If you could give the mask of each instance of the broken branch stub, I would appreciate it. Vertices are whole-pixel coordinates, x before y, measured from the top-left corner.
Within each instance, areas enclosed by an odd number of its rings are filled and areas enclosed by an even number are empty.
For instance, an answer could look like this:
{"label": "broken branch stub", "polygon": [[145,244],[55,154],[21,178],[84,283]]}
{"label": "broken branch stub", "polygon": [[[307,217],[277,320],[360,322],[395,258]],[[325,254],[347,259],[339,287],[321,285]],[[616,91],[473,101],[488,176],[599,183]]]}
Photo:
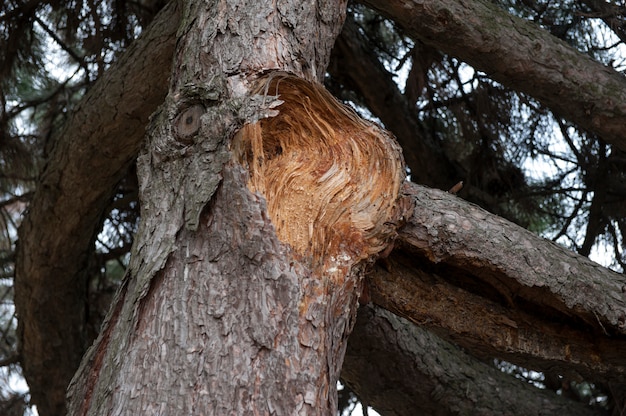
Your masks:
{"label": "broken branch stub", "polygon": [[320,85],[283,73],[274,73],[262,79],[254,93],[278,97],[283,103],[277,107],[278,114],[244,126],[233,140],[233,153],[237,161],[247,167],[250,173],[248,188],[263,195],[267,201],[268,212],[279,238],[290,245],[299,255],[310,258],[314,267],[350,266],[360,261],[377,255],[387,247],[396,235],[396,227],[403,213],[396,203],[401,185],[405,178],[405,169],[400,147],[392,136],[374,124],[360,118],[355,112],[338,101]]}

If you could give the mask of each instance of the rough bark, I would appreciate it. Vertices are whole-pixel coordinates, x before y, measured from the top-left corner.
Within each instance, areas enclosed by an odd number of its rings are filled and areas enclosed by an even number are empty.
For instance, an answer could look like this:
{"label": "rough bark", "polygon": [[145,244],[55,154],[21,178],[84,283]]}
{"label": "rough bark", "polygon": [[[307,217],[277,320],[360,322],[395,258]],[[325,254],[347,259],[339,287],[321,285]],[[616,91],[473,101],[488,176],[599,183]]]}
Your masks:
{"label": "rough bark", "polygon": [[[414,203],[414,213],[400,235],[400,240],[433,264],[442,264],[468,271],[495,289],[508,306],[517,302],[530,302],[545,311],[549,308],[564,318],[580,321],[585,325],[609,336],[623,336],[626,332],[626,296],[624,292],[626,277],[557,245],[459,198],[447,193],[413,184],[407,184],[406,191]],[[532,289],[533,293],[529,293],[527,288]]]}
{"label": "rough bark", "polygon": [[[113,172],[122,172],[127,161],[134,158],[143,132],[143,125],[140,120],[147,118],[166,91],[171,55],[175,38],[157,35],[162,31],[172,30],[179,19],[172,13],[162,17],[161,24],[151,27],[141,38],[155,36],[157,40],[145,43],[140,39],[127,53],[135,58],[121,61],[109,70],[109,75],[99,82],[101,88],[89,94],[80,108],[60,138],[47,169],[51,172],[61,172],[60,166],[72,166],[63,170],[63,176],[45,174],[24,225],[20,232],[20,242],[17,260],[16,296],[23,300],[16,300],[20,315],[20,325],[24,326],[22,351],[34,403],[40,403],[40,414],[44,414],[44,406],[54,409],[60,401],[66,380],[62,374],[71,374],[75,359],[66,357],[78,357],[83,348],[81,335],[75,335],[74,331],[80,331],[82,320],[73,325],[74,318],[81,315],[82,305],[77,306],[85,291],[75,289],[75,285],[81,286],[80,258],[86,258],[95,230],[90,233],[84,229],[94,229],[101,215],[99,201],[108,199],[116,182]],[[571,101],[569,95],[577,90],[563,89],[552,100]],[[64,318],[52,321],[54,312],[67,313]],[[111,157],[105,163],[97,164],[103,154]],[[70,228],[70,217],[82,225]],[[109,125],[122,126],[116,130],[109,129]],[[92,192],[108,196],[91,197]],[[128,99],[120,100],[126,90]],[[563,76],[567,78],[572,72],[568,71]],[[104,122],[92,123],[93,118]],[[599,91],[593,101],[603,94]]]}
{"label": "rough bark", "polygon": [[58,136],[19,232],[15,277],[15,305],[19,320],[19,346],[24,375],[29,384],[32,401],[43,415],[64,415],[65,390],[87,347],[85,329],[86,322],[87,260],[105,208],[117,184],[126,173],[128,166],[134,161],[150,115],[166,95],[168,73],[162,69],[170,66],[178,13],[173,1],[138,40],[132,44],[115,65],[90,90]]}
{"label": "rough bark", "polygon": [[433,334],[383,309],[374,306],[360,307],[354,331],[349,341],[342,377],[355,392],[383,415],[403,415],[410,416],[418,414],[437,416],[456,414],[467,415],[594,415],[606,414],[602,409],[595,408],[560,397],[549,391],[540,390],[466,354],[457,347],[439,338]]}
{"label": "rough bark", "polygon": [[462,60],[483,71],[491,78],[518,91],[526,93],[540,101],[559,115],[598,135],[609,143],[626,151],[626,77],[574,49],[538,26],[512,15],[488,0],[465,2],[454,0],[437,1],[397,0],[364,0],[363,3],[377,10],[395,22],[410,36]]}
{"label": "rough bark", "polygon": [[389,271],[378,267],[370,276],[370,293],[374,302],[416,323],[430,328],[480,357],[500,357],[528,368],[575,373],[593,380],[623,382],[626,378],[626,360],[623,355],[626,345],[626,278],[573,253],[458,198],[447,193],[411,184],[406,190],[415,204],[413,214],[399,234],[396,253],[388,261]]}
{"label": "rough bark", "polygon": [[[313,81],[324,73],[333,40],[341,28],[346,6],[333,1],[300,5],[297,15],[291,3],[230,1],[220,3],[198,2],[187,5],[182,22],[170,93],[159,113],[153,117],[147,142],[138,160],[142,217],[125,285],[100,337],[83,362],[70,390],[70,413],[79,415],[154,413],[194,414],[199,408],[211,414],[331,414],[336,410],[335,388],[356,310],[363,262],[386,247],[401,213],[395,206],[404,173],[398,146],[371,124],[361,121]],[[302,78],[281,74],[257,77],[270,69],[289,70]]]}

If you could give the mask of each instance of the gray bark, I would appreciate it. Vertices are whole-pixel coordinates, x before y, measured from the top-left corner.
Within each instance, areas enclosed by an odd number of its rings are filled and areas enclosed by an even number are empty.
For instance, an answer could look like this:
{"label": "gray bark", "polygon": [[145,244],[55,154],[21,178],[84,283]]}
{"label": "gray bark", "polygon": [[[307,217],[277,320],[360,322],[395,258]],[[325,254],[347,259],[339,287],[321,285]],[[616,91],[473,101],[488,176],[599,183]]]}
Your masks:
{"label": "gray bark", "polygon": [[531,305],[544,313],[550,309],[555,317],[580,322],[580,326],[595,330],[608,336],[623,336],[626,332],[626,279],[623,274],[619,274],[603,267],[585,257],[576,254],[463,200],[448,193],[411,184],[405,188],[414,205],[414,212],[398,238],[414,251],[434,265],[442,265],[469,273],[477,279],[475,283],[478,289],[483,284],[492,288],[496,297],[508,306],[518,304]]}
{"label": "gray bark", "polygon": [[398,24],[407,35],[464,61],[484,72],[491,78],[518,91],[526,93],[537,99],[559,115],[598,135],[608,143],[626,151],[626,77],[574,49],[538,26],[512,15],[488,0],[461,2],[457,0],[434,1],[400,0],[364,0],[363,3],[377,10]]}
{"label": "gray bark", "polygon": [[485,416],[492,415],[600,415],[605,413],[602,409],[589,407],[557,396],[552,392],[538,389],[524,381],[518,380],[498,370],[493,366],[477,360],[454,345],[439,338],[428,331],[383,309],[373,306],[360,308],[354,331],[349,341],[342,378],[358,394],[383,415],[400,415],[410,416],[420,414],[435,416],[452,414]]}

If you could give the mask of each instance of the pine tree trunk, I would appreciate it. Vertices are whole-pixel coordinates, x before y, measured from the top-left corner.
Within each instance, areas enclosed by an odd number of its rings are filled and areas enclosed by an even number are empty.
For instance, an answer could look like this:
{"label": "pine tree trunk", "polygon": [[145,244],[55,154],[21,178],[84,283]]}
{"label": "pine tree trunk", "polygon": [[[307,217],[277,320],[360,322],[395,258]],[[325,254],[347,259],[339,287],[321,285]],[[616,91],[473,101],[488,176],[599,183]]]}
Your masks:
{"label": "pine tree trunk", "polygon": [[70,387],[70,415],[141,414],[330,414],[336,410],[335,387],[355,315],[363,265],[388,246],[401,212],[395,207],[404,173],[399,149],[392,139],[335,101],[315,80],[323,75],[332,44],[344,18],[345,6],[332,1],[297,5],[234,1],[217,4],[197,2],[185,9],[178,45],[169,96],[159,112],[153,116],[146,144],[138,160],[142,222],[136,238],[128,275],[98,341],[88,353]]}

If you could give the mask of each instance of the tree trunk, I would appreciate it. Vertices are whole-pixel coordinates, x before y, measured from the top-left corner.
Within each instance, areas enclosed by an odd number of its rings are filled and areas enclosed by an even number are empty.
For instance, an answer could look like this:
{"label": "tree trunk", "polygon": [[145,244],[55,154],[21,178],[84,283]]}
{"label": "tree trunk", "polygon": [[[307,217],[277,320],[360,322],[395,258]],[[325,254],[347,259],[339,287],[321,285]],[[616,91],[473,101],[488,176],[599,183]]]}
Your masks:
{"label": "tree trunk", "polygon": [[[334,39],[340,29],[346,7],[333,1],[301,5],[296,15],[294,5],[233,1],[221,4],[196,2],[185,10],[175,62],[169,96],[158,114],[153,117],[146,145],[138,160],[142,214],[127,278],[96,345],[90,350],[71,386],[69,412],[78,415],[156,413],[191,414],[333,414],[336,410],[335,388],[356,310],[363,262],[385,249],[395,232],[395,224],[403,213],[395,207],[404,173],[398,145],[373,125],[360,120],[314,81],[323,74]],[[258,79],[258,74],[272,69],[288,70],[302,78],[276,71]]]}

